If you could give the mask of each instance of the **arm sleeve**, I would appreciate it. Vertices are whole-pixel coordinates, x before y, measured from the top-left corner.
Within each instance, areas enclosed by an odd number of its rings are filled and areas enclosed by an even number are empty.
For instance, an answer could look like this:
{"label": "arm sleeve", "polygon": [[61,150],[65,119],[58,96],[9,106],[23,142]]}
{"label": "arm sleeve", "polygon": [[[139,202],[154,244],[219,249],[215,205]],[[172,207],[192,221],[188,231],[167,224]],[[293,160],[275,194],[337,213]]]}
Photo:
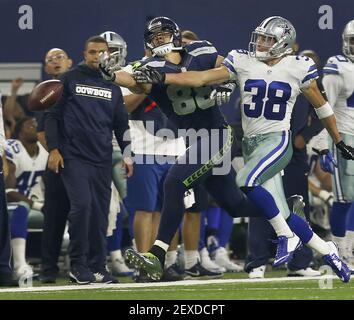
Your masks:
{"label": "arm sleeve", "polygon": [[117,106],[115,109],[114,119],[113,130],[119,146],[122,151],[123,155],[125,149],[130,143],[131,139],[130,138],[129,126],[128,121],[128,114],[125,109],[124,101],[122,95],[120,95],[119,98]]}
{"label": "arm sleeve", "polygon": [[46,141],[47,141],[48,150],[51,151],[55,149],[59,148],[59,136],[58,131],[59,123],[62,118],[62,114],[63,108],[66,103],[67,98],[69,94],[68,85],[68,81],[64,73],[64,75],[58,78],[64,83],[64,88],[62,96],[57,103],[52,106],[49,110],[45,112],[45,121],[44,125]]}
{"label": "arm sleeve", "polygon": [[236,80],[237,76],[236,68],[235,65],[235,61],[237,57],[237,53],[236,50],[233,50],[229,52],[227,56],[221,63],[221,64],[225,66],[229,72],[230,76],[230,80]]}
{"label": "arm sleeve", "polygon": [[0,157],[1,157],[5,148],[6,139],[5,134],[4,125],[3,114],[3,110],[1,100],[1,93],[0,96]]}
{"label": "arm sleeve", "polygon": [[337,74],[328,74],[323,77],[322,83],[327,97],[329,102],[332,107],[335,106],[336,101],[343,84],[342,78]]}

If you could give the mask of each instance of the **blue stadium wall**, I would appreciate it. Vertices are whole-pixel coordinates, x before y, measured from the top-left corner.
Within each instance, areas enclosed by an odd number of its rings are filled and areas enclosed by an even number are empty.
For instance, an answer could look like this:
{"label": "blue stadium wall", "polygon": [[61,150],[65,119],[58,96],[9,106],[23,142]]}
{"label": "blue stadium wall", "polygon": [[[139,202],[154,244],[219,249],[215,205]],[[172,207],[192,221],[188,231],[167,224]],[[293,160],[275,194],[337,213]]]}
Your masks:
{"label": "blue stadium wall", "polygon": [[[234,48],[247,48],[251,33],[254,28],[263,18],[273,15],[280,15],[286,17],[295,25],[298,35],[298,40],[301,49],[311,48],[319,52],[320,56],[324,59],[341,51],[341,33],[346,22],[354,17],[354,0],[321,1],[317,0],[299,0],[295,1],[275,0],[266,1],[256,0],[220,0],[216,1],[202,0],[73,0],[0,0],[0,29],[1,39],[0,62],[39,62],[49,47],[61,47],[66,49],[76,62],[80,60],[85,39],[92,35],[108,30],[112,30],[121,34],[127,41],[130,60],[137,59],[142,55],[143,41],[143,31],[146,18],[150,16],[165,15],[175,19],[182,29],[191,29],[203,38],[212,41],[222,55]],[[18,10],[21,5],[30,5],[33,9],[33,30],[21,30],[18,26],[18,20],[20,16]],[[321,16],[318,12],[321,5],[330,5],[333,9],[333,30],[321,30],[317,24]]]}
{"label": "blue stadium wall", "polygon": [[[296,0],[292,1],[278,0],[261,1],[257,0],[139,0],[0,0],[0,37],[1,41],[0,62],[38,62],[42,60],[45,53],[49,48],[58,47],[65,49],[77,64],[82,58],[82,52],[85,40],[89,37],[107,30],[116,31],[124,37],[128,44],[128,60],[132,61],[140,58],[143,53],[143,33],[146,20],[153,16],[164,15],[170,17],[176,21],[182,29],[189,29],[194,31],[203,39],[207,39],[215,44],[222,56],[234,48],[247,48],[251,33],[261,20],[271,15],[280,15],[289,19],[296,27],[300,49],[313,49],[319,53],[322,61],[333,55],[341,53],[341,34],[345,24],[354,17],[354,0]],[[33,30],[20,30],[18,23],[20,17],[19,10],[20,5],[30,5],[33,10]],[[324,13],[319,13],[319,8],[324,5],[332,6],[333,12],[333,28],[322,30],[319,26],[319,20]],[[231,109],[225,108],[226,113]]]}

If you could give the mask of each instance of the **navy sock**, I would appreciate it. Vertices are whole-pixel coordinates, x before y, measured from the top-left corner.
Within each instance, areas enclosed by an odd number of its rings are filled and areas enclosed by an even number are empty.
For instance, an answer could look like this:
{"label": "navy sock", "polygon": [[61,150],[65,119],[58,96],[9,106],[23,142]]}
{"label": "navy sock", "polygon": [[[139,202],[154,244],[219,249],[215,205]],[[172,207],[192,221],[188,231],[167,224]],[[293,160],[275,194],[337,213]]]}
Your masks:
{"label": "navy sock", "polygon": [[219,240],[219,243],[220,247],[225,247],[227,244],[229,242],[233,227],[233,219],[226,211],[222,210],[221,211],[221,216],[220,223],[217,236]]}
{"label": "navy sock", "polygon": [[[182,182],[178,179],[169,174],[168,174],[165,180],[164,185],[164,197],[163,206],[161,214],[161,218],[159,227],[158,232],[157,239],[169,245],[173,237],[178,229],[181,222],[182,222],[185,209],[184,206],[184,194],[187,189]],[[149,251],[156,255],[158,254],[158,258],[164,266],[165,254],[164,250],[160,248],[163,252],[163,258],[160,250]]]}
{"label": "navy sock", "polygon": [[287,220],[287,222],[291,230],[301,239],[303,243],[308,243],[312,237],[313,236],[313,232],[311,228],[307,222],[302,218],[296,214],[292,212]]}
{"label": "navy sock", "polygon": [[11,239],[17,238],[21,238],[26,239],[27,237],[28,215],[29,211],[29,207],[21,206],[23,205],[18,205],[16,209],[14,210],[12,214],[10,223],[11,231]]}
{"label": "navy sock", "polygon": [[206,211],[207,225],[209,229],[213,229],[217,230],[219,227],[221,216],[221,209],[218,207],[209,207]]}
{"label": "navy sock", "polygon": [[206,247],[205,239],[206,233],[206,214],[207,210],[201,212],[200,227],[200,234],[198,246],[198,250],[200,251],[205,247]]}
{"label": "navy sock", "polygon": [[[279,212],[279,210],[272,195],[264,188],[261,186],[256,186],[252,188],[252,190],[246,193],[248,198],[254,203],[254,205],[261,209],[266,219],[270,220],[271,219],[275,217]],[[246,191],[246,188],[241,188],[241,189]]]}
{"label": "navy sock", "polygon": [[346,225],[347,213],[349,208],[351,204],[349,203],[334,202],[333,204],[332,211],[330,215],[330,222],[331,230],[333,235],[339,237],[344,237],[346,232]]}
{"label": "navy sock", "polygon": [[166,252],[160,247],[156,245],[153,245],[149,252],[153,254],[157,257],[160,262],[162,267],[165,265],[165,258]]}
{"label": "navy sock", "polygon": [[350,231],[354,231],[354,202],[352,202],[350,207],[347,212],[347,213],[346,230]]}

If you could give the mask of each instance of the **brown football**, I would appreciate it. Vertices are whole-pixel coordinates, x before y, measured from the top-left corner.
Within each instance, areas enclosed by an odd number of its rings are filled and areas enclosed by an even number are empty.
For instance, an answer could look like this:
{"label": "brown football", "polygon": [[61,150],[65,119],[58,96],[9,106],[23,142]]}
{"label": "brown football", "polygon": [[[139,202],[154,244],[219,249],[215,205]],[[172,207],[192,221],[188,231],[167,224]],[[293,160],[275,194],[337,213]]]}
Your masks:
{"label": "brown football", "polygon": [[30,94],[28,98],[28,109],[31,111],[37,111],[44,110],[48,108],[57,102],[60,98],[62,94],[63,90],[63,83],[59,80],[54,79],[52,80],[48,80],[40,83],[36,85]]}

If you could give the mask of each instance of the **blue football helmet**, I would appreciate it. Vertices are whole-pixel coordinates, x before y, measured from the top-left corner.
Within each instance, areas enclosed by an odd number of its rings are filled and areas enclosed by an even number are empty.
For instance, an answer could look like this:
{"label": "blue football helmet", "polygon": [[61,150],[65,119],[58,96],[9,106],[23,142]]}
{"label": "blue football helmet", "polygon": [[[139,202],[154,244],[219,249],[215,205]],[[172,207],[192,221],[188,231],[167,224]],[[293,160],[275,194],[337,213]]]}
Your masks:
{"label": "blue football helmet", "polygon": [[[181,32],[177,24],[172,20],[166,17],[160,17],[153,18],[147,25],[144,34],[144,43],[146,48],[151,50],[154,55],[160,56],[164,56],[172,51],[182,50],[182,39]],[[171,40],[167,43],[156,45],[153,44],[153,39],[157,36],[162,34],[167,33],[171,34]]]}

